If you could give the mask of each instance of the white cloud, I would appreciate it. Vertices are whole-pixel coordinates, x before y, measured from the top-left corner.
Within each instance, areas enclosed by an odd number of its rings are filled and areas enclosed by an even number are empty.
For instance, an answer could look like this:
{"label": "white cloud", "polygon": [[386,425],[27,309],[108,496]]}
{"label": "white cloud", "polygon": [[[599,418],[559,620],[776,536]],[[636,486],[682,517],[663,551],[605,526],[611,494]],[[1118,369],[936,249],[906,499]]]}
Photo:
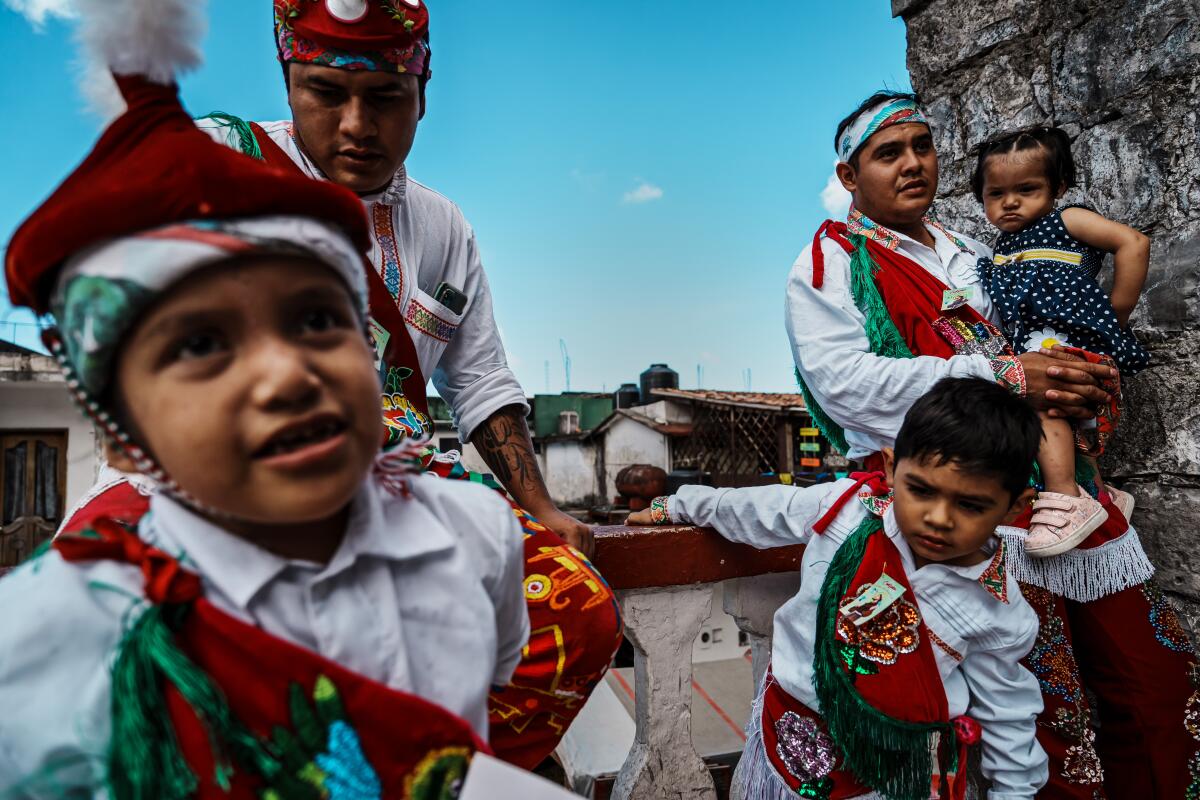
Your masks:
{"label": "white cloud", "polygon": [[626,204],[642,204],[654,201],[662,198],[664,194],[663,189],[639,178],[639,183],[636,188],[624,194],[622,202]]}
{"label": "white cloud", "polygon": [[[843,219],[848,212],[852,199],[851,195],[841,184],[835,172],[829,176],[825,186],[820,193],[821,202],[826,211],[835,219]],[[836,165],[838,161],[832,162]]]}
{"label": "white cloud", "polygon": [[4,4],[14,11],[25,16],[35,28],[41,28],[47,17],[69,18],[75,16],[72,0],[3,0]]}

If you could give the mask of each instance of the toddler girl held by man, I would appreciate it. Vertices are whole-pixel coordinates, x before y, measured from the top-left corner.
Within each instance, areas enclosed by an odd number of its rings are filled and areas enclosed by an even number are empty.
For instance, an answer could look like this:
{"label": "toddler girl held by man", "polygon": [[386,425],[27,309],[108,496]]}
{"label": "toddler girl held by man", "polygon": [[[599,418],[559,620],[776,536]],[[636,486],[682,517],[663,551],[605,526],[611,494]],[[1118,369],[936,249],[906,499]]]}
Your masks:
{"label": "toddler girl held by man", "polygon": [[[1123,376],[1131,376],[1147,366],[1149,356],[1128,329],[1128,320],[1139,298],[1148,271],[1149,239],[1138,231],[1079,205],[1055,206],[1076,181],[1068,135],[1058,128],[1038,127],[997,137],[982,146],[972,181],[973,191],[984,207],[987,218],[1000,231],[992,259],[979,259],[980,277],[1002,318],[1005,330],[1016,351],[1035,351],[1056,346],[1074,347],[1082,358],[1115,363]],[[1075,547],[1107,520],[1107,511],[1077,482],[1076,450],[1089,459],[1100,454],[1118,416],[1117,405],[1101,410],[1096,421],[1075,427],[1064,418],[1042,411],[1043,439],[1037,458],[1045,489],[1039,496],[1026,544],[1028,555],[1039,557],[1058,555]],[[1096,282],[1105,253],[1113,253],[1114,281],[1108,293]],[[1107,486],[1117,507],[1127,519],[1133,510],[1133,496]]]}

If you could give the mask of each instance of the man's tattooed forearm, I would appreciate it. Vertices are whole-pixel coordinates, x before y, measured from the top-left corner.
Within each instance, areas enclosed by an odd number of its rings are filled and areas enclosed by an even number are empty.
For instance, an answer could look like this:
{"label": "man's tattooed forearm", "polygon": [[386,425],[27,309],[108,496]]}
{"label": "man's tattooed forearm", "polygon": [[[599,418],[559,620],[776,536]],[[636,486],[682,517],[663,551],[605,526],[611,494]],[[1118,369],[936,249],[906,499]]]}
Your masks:
{"label": "man's tattooed forearm", "polygon": [[497,412],[482,424],[473,442],[483,459],[495,473],[497,479],[515,495],[537,490],[542,483],[527,426],[519,408],[505,408]]}

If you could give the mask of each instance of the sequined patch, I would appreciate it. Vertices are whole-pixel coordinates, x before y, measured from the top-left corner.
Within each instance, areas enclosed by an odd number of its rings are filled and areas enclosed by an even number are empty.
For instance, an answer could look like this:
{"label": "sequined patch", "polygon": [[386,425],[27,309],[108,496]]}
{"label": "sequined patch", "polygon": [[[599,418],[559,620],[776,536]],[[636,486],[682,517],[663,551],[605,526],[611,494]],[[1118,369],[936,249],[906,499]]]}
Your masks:
{"label": "sequined patch", "polygon": [[827,777],[835,768],[837,760],[834,744],[828,734],[821,729],[816,720],[803,717],[791,711],[787,711],[774,723],[777,740],[776,751],[789,773],[800,782],[812,782]]}
{"label": "sequined patch", "polygon": [[[839,638],[857,650],[858,656],[880,665],[887,666],[895,663],[900,655],[914,652],[918,647],[921,618],[917,607],[903,598],[896,601],[880,614],[861,626],[857,626],[844,616],[839,616],[837,625]],[[858,594],[871,589],[871,584],[860,588]]]}
{"label": "sequined patch", "polygon": [[1169,650],[1182,653],[1191,653],[1192,649],[1188,636],[1182,627],[1176,614],[1163,594],[1157,589],[1144,583],[1141,588],[1143,594],[1150,606],[1149,617],[1157,641]]}
{"label": "sequined patch", "polygon": [[1043,693],[1061,698],[1068,702],[1078,703],[1082,691],[1078,668],[1071,645],[1066,635],[1063,621],[1054,611],[1054,596],[1046,590],[1026,584],[1021,587],[1025,597],[1038,613],[1040,623],[1037,639],[1025,662],[1038,680]]}

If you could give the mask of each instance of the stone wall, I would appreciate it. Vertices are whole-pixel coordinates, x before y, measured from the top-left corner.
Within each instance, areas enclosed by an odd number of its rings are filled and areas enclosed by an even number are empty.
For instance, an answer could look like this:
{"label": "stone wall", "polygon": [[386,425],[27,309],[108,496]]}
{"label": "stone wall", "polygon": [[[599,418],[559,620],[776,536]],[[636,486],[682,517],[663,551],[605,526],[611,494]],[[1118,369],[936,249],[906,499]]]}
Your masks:
{"label": "stone wall", "polygon": [[1036,123],[1055,123],[1070,134],[1082,184],[1066,199],[1088,203],[1103,214],[1143,230],[1153,241],[1150,275],[1132,325],[1152,352],[1153,366],[1127,384],[1124,422],[1104,462],[1105,474],[1138,497],[1135,523],[1158,570],[1157,584],[1175,598],[1194,634],[1200,631],[1200,274],[1200,85],[1200,0],[892,0],[892,12],[906,21],[910,78],[934,121],[942,171],[937,211],[943,222],[988,242],[994,237],[967,185],[974,162],[972,148],[997,132]]}

